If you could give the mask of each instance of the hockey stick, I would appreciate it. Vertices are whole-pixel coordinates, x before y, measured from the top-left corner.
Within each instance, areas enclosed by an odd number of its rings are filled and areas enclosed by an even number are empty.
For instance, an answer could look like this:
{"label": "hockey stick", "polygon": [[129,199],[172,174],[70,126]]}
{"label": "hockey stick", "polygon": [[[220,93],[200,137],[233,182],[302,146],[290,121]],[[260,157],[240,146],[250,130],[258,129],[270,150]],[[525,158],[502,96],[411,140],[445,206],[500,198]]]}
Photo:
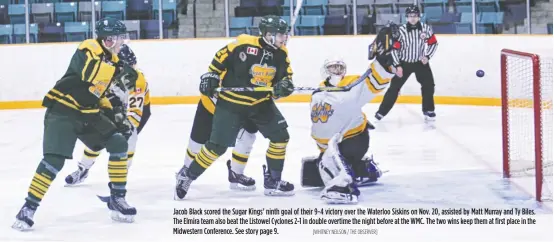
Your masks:
{"label": "hockey stick", "polygon": [[290,25],[291,28],[294,28],[294,26],[298,18],[300,10],[301,10],[302,6],[303,0],[296,0],[296,6],[294,11],[294,15],[292,17]]}
{"label": "hockey stick", "polygon": [[[368,69],[364,74],[359,77],[356,81],[346,86],[340,87],[295,87],[293,91],[319,91],[340,92],[348,91],[355,86],[364,81],[371,73],[371,69]],[[221,87],[215,90],[219,92],[225,91],[242,92],[272,92],[274,87]]]}

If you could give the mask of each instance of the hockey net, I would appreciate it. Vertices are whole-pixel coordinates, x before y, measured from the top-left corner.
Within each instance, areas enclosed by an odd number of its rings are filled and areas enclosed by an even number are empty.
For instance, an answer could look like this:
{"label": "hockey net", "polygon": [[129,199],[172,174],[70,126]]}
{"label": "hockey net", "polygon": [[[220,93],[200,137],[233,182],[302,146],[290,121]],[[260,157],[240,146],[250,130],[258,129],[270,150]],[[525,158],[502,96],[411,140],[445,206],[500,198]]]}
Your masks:
{"label": "hockey net", "polygon": [[553,188],[552,179],[552,160],[553,112],[552,108],[553,86],[553,80],[552,57],[543,56],[517,51],[504,49],[501,53],[502,105],[503,161],[503,169],[504,177],[518,180],[525,187],[533,187],[537,201],[552,201]]}

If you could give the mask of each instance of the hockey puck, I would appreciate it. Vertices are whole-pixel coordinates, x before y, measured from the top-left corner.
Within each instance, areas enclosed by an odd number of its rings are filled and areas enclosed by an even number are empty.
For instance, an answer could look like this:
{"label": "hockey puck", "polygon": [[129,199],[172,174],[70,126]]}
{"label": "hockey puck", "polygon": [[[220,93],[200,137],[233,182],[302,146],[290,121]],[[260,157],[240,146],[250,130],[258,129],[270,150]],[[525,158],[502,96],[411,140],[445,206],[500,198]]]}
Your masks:
{"label": "hockey puck", "polygon": [[483,77],[485,74],[486,73],[482,70],[478,70],[476,73],[477,76],[479,77]]}

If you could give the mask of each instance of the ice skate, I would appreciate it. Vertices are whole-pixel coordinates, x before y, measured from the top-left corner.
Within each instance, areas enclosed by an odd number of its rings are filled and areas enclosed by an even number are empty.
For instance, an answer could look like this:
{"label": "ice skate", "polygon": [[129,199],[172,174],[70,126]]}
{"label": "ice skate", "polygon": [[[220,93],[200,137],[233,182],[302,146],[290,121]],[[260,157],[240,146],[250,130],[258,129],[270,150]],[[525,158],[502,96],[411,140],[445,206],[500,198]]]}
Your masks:
{"label": "ice skate", "polygon": [[16,216],[16,220],[12,226],[12,228],[21,231],[26,231],[31,230],[31,228],[34,224],[33,217],[36,211],[37,207],[36,205],[29,203],[31,202],[26,202],[20,210]]}
{"label": "ice skate", "polygon": [[264,177],[264,194],[268,196],[292,196],[295,194],[294,189],[294,185],[286,181],[280,179],[280,172],[277,174],[273,174],[267,169],[266,165],[263,165]]}
{"label": "ice skate", "polygon": [[354,181],[357,187],[369,186],[375,184],[382,175],[383,173],[374,160],[372,154],[371,156],[363,158],[359,165],[363,167],[356,168],[353,170],[357,171],[355,175],[356,177]]}
{"label": "ice skate", "polygon": [[358,204],[358,197],[360,193],[357,187],[353,185],[347,186],[349,187],[344,187],[334,186],[328,189],[324,189],[319,197],[328,204]]}
{"label": "ice skate", "polygon": [[252,191],[256,189],[255,183],[254,179],[243,174],[238,174],[234,172],[231,168],[231,160],[227,160],[228,176],[228,180],[230,183],[230,189],[232,190],[247,191]]}
{"label": "ice skate", "polygon": [[[130,206],[127,202],[125,198],[126,192],[125,190],[120,190],[112,189],[109,197],[98,197],[103,201],[107,203],[108,208],[110,211],[110,215],[112,220],[120,222],[130,223],[134,222],[134,216],[138,213],[135,207]],[[111,188],[111,183],[109,185]]]}
{"label": "ice skate", "polygon": [[174,196],[174,200],[183,200],[187,194],[191,183],[192,183],[193,179],[190,178],[187,174],[188,168],[187,166],[183,166],[180,171],[176,174],[176,184]]}
{"label": "ice skate", "polygon": [[433,111],[424,111],[423,113],[425,121],[428,122],[434,122],[436,119],[436,113]]}
{"label": "ice skate", "polygon": [[82,183],[87,178],[89,173],[89,169],[87,169],[81,166],[79,166],[77,170],[72,173],[65,178],[66,184],[65,186],[74,186]]}

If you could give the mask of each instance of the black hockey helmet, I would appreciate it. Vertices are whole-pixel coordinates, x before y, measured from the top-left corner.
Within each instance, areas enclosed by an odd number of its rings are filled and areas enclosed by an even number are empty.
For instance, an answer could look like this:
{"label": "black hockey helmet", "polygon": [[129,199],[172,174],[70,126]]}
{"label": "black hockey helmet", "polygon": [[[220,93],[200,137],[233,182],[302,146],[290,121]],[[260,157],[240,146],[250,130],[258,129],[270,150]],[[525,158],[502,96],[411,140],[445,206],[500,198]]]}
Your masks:
{"label": "black hockey helmet", "polygon": [[133,51],[132,51],[128,45],[124,44],[121,48],[119,53],[118,54],[118,58],[125,63],[131,66],[133,66],[137,64],[137,60],[136,56]]}
{"label": "black hockey helmet", "polygon": [[416,5],[412,5],[407,8],[406,7],[405,14],[407,17],[410,14],[418,14],[416,15],[420,16],[420,12],[421,13],[418,6]]}

